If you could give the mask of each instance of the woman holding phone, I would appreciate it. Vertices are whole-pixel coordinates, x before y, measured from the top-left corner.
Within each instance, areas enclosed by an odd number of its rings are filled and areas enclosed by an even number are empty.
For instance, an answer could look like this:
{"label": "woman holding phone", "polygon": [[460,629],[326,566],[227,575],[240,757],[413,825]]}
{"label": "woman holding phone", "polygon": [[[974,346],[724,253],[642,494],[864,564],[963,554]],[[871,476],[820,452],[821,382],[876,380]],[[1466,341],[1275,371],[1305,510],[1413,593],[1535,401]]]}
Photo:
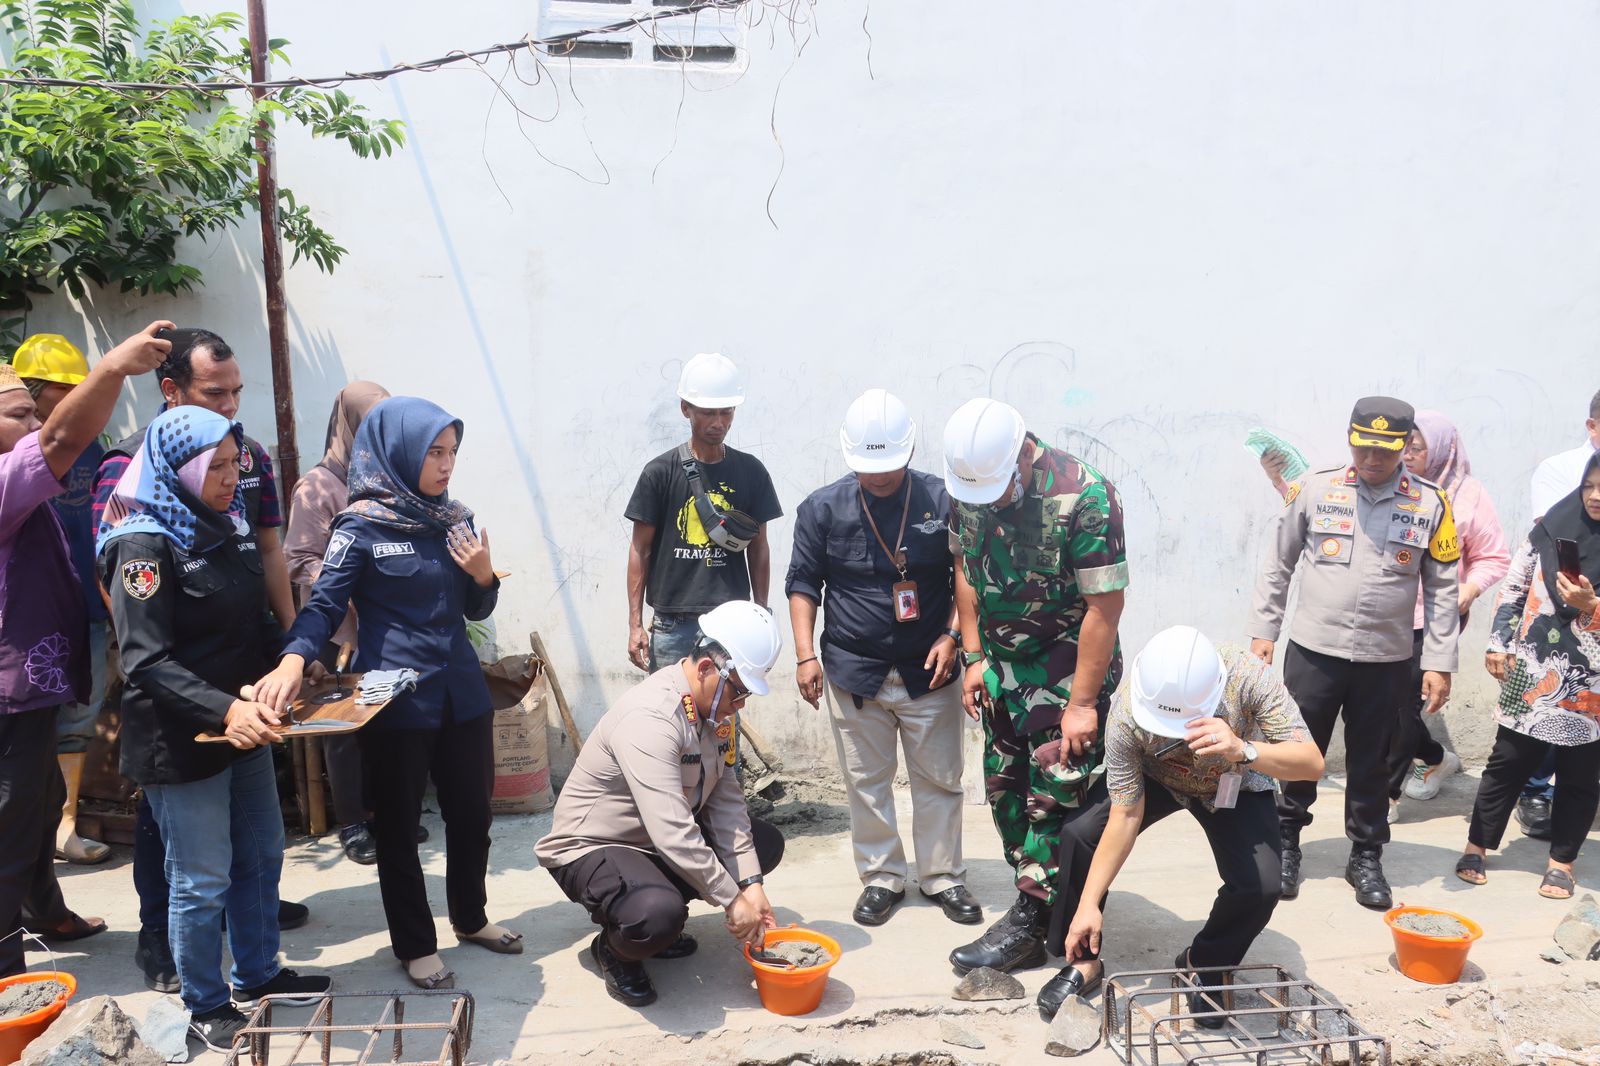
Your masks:
{"label": "woman holding phone", "polygon": [[380,889],[394,952],[413,984],[426,989],[454,988],[454,973],[441,961],[416,841],[424,790],[431,773],[446,828],[448,913],[457,939],[508,955],[522,952],[521,935],[489,922],[485,910],[493,763],[491,701],[476,655],[467,638],[466,621],[487,618],[496,604],[499,583],[491,565],[487,535],[476,534],[469,509],[448,495],[464,424],[427,399],[395,396],[374,406],[358,429],[349,466],[349,506],[336,517],[313,593],[291,629],[280,665],[256,686],[257,698],[280,710],[297,694],[302,672],[344,620],[353,601],[358,617],[356,671],[413,669],[420,675],[414,691],[403,693],[358,733],[367,792],[371,801]]}
{"label": "woman holding phone", "polygon": [[1549,510],[1514,557],[1498,599],[1485,666],[1502,686],[1494,717],[1499,726],[1495,746],[1482,776],[1465,849],[1456,866],[1456,876],[1471,884],[1485,883],[1484,856],[1498,846],[1523,782],[1552,749],[1557,769],[1548,867],[1538,892],[1549,899],[1570,899],[1577,888],[1571,870],[1600,803],[1600,601],[1595,592],[1600,579],[1600,456],[1598,452],[1587,464],[1580,486]]}

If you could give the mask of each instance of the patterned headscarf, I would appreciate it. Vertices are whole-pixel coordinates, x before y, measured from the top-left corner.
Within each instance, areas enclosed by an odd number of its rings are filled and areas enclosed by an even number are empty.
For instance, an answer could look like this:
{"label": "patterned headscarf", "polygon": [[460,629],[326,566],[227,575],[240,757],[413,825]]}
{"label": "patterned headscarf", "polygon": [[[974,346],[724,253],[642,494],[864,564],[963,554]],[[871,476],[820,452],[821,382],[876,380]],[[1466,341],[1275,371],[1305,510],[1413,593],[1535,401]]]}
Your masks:
{"label": "patterned headscarf", "polygon": [[455,426],[458,444],[464,431],[464,423],[428,400],[403,396],[384,400],[371,410],[357,432],[348,478],[350,504],[344,511],[405,533],[445,533],[451,526],[473,517],[470,509],[442,494],[436,497],[422,496],[418,491],[421,469],[431,444],[448,427]]}
{"label": "patterned headscarf", "polygon": [[1461,481],[1471,473],[1471,466],[1457,428],[1446,415],[1436,410],[1424,409],[1415,412],[1415,425],[1427,448],[1428,458],[1423,477],[1442,487],[1453,497],[1457,495]]}
{"label": "patterned headscarf", "polygon": [[101,554],[113,539],[135,532],[155,533],[166,537],[184,551],[204,550],[245,529],[243,488],[237,487],[228,514],[220,514],[202,502],[200,495],[212,457],[222,440],[232,434],[241,451],[245,446],[241,425],[198,406],[183,405],[164,412],[150,423],[142,444],[120,478],[105,509],[95,548]]}

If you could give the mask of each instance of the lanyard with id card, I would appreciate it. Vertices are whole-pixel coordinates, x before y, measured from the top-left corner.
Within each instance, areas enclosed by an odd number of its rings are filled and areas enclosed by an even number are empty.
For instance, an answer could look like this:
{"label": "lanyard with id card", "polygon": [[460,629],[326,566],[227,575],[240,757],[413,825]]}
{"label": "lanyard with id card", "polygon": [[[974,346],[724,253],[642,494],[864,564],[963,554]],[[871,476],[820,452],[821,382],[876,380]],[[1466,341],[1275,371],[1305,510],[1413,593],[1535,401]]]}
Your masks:
{"label": "lanyard with id card", "polygon": [[901,580],[891,586],[892,600],[896,621],[902,623],[914,622],[920,618],[920,607],[917,584],[908,578],[908,558],[904,548],[905,533],[909,516],[912,480],[908,469],[905,474],[906,488],[902,518],[896,538],[896,548],[892,551],[882,537],[868,506],[864,491],[858,482],[858,493],[866,521],[877,542],[899,573]]}

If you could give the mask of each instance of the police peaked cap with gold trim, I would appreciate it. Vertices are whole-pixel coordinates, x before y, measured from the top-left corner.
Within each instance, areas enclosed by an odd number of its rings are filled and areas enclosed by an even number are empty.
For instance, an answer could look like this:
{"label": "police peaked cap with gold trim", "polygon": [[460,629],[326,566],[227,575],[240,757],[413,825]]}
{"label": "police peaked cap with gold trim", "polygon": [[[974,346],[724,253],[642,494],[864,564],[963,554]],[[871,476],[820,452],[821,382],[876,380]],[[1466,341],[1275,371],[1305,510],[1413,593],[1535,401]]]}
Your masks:
{"label": "police peaked cap with gold trim", "polygon": [[1402,450],[1415,424],[1415,412],[1410,404],[1392,397],[1374,396],[1358,399],[1352,411],[1349,428],[1349,443],[1359,447],[1373,447],[1397,452]]}

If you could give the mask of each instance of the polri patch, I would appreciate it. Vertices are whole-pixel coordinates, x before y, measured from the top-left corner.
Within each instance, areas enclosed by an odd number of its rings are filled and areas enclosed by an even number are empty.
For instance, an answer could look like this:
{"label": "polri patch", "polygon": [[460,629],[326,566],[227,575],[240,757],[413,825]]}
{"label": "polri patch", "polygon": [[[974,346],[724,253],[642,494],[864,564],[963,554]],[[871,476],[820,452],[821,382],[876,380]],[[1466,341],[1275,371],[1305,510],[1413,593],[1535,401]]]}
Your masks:
{"label": "polri patch", "polygon": [[348,549],[354,542],[354,536],[344,531],[335,531],[330,538],[323,561],[325,566],[337,568],[342,565]]}
{"label": "polri patch", "polygon": [[250,473],[255,467],[255,461],[252,450],[247,444],[240,452],[238,462],[239,469],[241,473],[246,474]]}
{"label": "polri patch", "polygon": [[160,587],[160,575],[158,562],[151,560],[134,560],[123,564],[121,571],[122,584],[126,593],[132,598],[142,601],[150,599]]}
{"label": "polri patch", "polygon": [[1411,552],[1406,549],[1401,549],[1396,554],[1396,562],[1401,566],[1409,565],[1413,557]]}
{"label": "polri patch", "polygon": [[415,554],[413,546],[410,542],[381,542],[373,544],[372,551],[374,558],[380,558],[394,556],[411,555]]}
{"label": "polri patch", "polygon": [[1321,551],[1323,555],[1330,558],[1337,557],[1341,551],[1341,543],[1337,538],[1329,537],[1324,540],[1321,545]]}

